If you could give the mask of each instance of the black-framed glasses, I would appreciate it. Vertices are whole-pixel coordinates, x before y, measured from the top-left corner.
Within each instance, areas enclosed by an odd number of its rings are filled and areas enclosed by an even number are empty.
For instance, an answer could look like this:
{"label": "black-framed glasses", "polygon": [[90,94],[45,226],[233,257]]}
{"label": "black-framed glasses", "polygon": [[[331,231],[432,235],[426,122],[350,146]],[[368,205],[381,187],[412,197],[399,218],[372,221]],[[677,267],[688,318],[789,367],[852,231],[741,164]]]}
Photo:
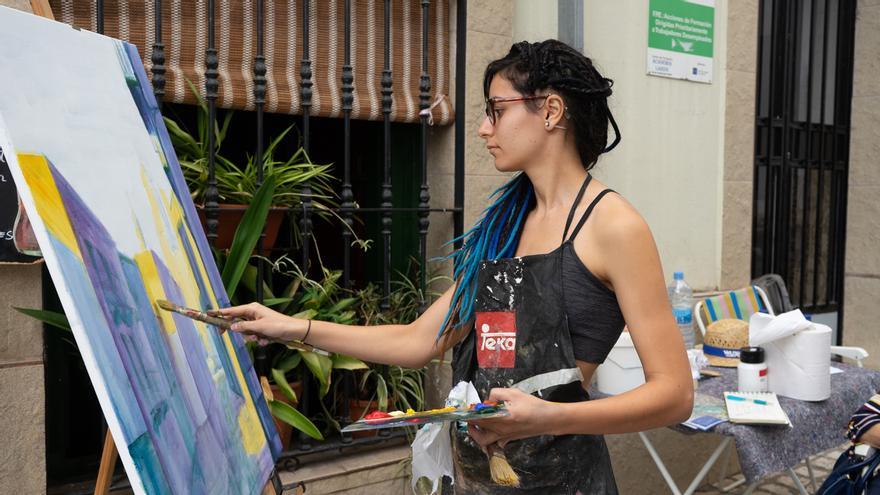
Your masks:
{"label": "black-framed glasses", "polygon": [[530,101],[549,98],[550,94],[545,95],[537,95],[517,97],[494,97],[486,99],[486,104],[485,111],[490,123],[494,126],[500,116],[499,110],[495,108],[496,103],[503,103],[524,101]]}

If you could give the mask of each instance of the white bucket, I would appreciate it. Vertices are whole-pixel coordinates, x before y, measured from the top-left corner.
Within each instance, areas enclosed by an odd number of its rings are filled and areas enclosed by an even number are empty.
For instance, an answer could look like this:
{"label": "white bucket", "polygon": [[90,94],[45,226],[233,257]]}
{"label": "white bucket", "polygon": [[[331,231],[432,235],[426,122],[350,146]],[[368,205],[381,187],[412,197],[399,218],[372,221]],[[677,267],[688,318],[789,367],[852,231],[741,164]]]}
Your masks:
{"label": "white bucket", "polygon": [[610,352],[604,363],[597,367],[596,373],[598,390],[602,393],[610,395],[616,395],[633,389],[645,383],[645,378],[643,368],[635,349],[629,332],[623,332]]}

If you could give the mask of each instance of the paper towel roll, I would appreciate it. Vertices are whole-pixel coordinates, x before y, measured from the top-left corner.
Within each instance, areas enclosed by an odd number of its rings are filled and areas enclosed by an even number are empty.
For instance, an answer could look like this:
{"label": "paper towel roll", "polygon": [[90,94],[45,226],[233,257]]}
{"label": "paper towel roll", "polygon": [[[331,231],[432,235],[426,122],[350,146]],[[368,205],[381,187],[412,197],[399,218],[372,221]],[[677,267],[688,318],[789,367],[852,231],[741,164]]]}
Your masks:
{"label": "paper towel roll", "polygon": [[788,337],[772,341],[764,344],[768,373],[768,386],[770,391],[783,396],[806,401],[821,401],[830,397],[830,364],[831,330],[828,326],[812,323],[809,328]]}

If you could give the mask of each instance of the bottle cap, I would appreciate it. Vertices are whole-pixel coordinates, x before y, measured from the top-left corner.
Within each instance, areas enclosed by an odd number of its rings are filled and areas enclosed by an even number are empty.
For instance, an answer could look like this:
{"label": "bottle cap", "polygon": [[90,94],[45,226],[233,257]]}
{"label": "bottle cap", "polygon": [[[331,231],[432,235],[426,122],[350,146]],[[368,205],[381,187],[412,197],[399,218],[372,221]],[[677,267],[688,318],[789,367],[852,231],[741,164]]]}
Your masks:
{"label": "bottle cap", "polygon": [[764,362],[764,349],[761,347],[743,347],[740,351],[740,361],[743,363],[755,364],[759,364]]}
{"label": "bottle cap", "polygon": [[674,273],[674,280],[682,280],[684,279],[684,275],[683,272],[679,271],[675,272]]}

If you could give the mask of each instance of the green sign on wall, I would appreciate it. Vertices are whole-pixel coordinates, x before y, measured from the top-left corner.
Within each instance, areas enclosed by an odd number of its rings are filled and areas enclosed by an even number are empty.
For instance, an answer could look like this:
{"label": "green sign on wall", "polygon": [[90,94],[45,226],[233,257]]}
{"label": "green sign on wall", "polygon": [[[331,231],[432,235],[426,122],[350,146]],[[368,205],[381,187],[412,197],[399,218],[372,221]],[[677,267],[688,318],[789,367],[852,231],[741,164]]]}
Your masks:
{"label": "green sign on wall", "polygon": [[710,83],[712,78],[715,0],[650,0],[648,30],[647,73],[652,75]]}

